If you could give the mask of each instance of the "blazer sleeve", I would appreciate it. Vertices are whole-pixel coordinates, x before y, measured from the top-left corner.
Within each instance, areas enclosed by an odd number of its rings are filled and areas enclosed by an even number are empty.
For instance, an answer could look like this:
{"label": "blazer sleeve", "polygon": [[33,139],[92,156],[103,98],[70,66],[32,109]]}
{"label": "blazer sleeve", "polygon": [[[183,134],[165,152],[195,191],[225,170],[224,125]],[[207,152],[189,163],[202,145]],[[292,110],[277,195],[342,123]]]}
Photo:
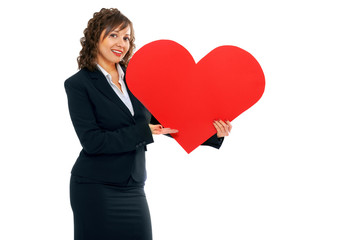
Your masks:
{"label": "blazer sleeve", "polygon": [[[201,145],[214,147],[215,148],[219,149],[221,146],[224,140],[224,137],[219,138],[218,139],[217,134],[215,134],[212,136],[207,140],[203,143]],[[160,122],[153,116],[152,115],[150,123],[153,124],[160,124]],[[173,137],[169,134],[166,134],[166,136],[171,137]]]}
{"label": "blazer sleeve", "polygon": [[111,131],[105,129],[101,129],[97,124],[92,105],[84,86],[67,81],[64,84],[67,95],[70,116],[76,132],[84,151],[89,154],[118,154],[135,150],[139,148],[144,148],[148,144],[153,142],[152,134],[147,122],[137,122],[127,127],[121,128]]}

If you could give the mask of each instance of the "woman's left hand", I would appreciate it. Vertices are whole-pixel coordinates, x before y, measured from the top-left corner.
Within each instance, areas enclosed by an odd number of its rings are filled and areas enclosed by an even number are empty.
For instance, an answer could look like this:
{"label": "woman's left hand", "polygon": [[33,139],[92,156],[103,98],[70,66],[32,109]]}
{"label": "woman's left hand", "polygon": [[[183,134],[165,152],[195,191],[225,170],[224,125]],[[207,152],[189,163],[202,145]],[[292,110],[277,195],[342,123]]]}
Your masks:
{"label": "woman's left hand", "polygon": [[218,120],[213,122],[215,129],[216,127],[217,133],[217,137],[219,138],[227,136],[229,136],[230,132],[231,132],[232,126],[230,122],[231,121],[226,121]]}
{"label": "woman's left hand", "polygon": [[151,130],[152,134],[158,135],[161,134],[168,134],[177,133],[178,131],[179,130],[169,128],[165,128],[161,125],[160,124],[152,125],[154,124],[149,124],[149,126]]}

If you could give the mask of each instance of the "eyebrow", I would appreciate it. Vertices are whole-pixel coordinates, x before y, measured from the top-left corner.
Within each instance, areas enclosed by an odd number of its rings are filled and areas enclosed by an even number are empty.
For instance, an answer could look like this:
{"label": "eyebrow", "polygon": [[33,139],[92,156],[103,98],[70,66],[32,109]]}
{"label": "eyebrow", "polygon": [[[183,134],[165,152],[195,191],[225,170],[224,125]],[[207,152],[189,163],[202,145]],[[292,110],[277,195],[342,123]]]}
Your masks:
{"label": "eyebrow", "polygon": [[[114,32],[116,32],[118,33],[122,30],[120,29],[115,29],[111,31]],[[131,35],[127,33],[126,33],[125,35]]]}

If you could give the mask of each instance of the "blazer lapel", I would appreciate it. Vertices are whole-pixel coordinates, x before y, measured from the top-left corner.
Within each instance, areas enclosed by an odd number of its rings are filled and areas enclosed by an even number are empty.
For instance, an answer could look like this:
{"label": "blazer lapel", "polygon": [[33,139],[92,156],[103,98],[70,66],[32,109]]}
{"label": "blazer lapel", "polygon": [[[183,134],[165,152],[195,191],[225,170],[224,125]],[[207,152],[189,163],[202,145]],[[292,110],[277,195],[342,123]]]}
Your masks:
{"label": "blazer lapel", "polygon": [[108,98],[116,104],[126,115],[132,119],[132,121],[135,121],[131,113],[124,103],[122,101],[117,95],[111,87],[107,81],[105,77],[100,71],[96,69],[94,72],[89,71],[89,74],[93,81],[95,87]]}

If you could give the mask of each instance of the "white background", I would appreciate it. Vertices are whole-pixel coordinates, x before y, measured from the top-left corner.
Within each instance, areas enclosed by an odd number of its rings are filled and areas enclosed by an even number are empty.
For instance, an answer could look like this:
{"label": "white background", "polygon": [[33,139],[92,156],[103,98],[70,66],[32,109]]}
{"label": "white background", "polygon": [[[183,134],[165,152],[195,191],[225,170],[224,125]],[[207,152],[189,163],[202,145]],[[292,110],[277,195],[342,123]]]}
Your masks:
{"label": "white background", "polygon": [[80,49],[79,40],[88,20],[102,7],[116,7],[132,20],[135,28],[137,48],[153,40],[170,39],[178,42],[188,49],[197,61],[219,45],[235,45],[249,51],[260,63],[265,73],[266,87],[263,97],[257,104],[233,121],[233,131],[220,150],[201,146],[189,155],[173,140],[162,136],[155,136],[156,143],[149,145],[147,157],[148,177],[146,189],[152,217],[154,240],[172,240],[227,239],[231,240],[298,239],[360,239],[360,115],[359,111],[360,51],[360,9],[355,0],[333,1],[267,1],[263,0],[241,1],[121,1],[19,1],[1,2],[1,60],[0,117],[1,159],[0,173],[1,195],[0,214],[1,222],[0,239],[8,240],[17,239],[55,240],[73,239],[73,227],[68,188],[71,168],[80,150],[80,145],[73,129],[68,113],[66,96],[63,86],[63,81],[77,71],[76,58]]}

